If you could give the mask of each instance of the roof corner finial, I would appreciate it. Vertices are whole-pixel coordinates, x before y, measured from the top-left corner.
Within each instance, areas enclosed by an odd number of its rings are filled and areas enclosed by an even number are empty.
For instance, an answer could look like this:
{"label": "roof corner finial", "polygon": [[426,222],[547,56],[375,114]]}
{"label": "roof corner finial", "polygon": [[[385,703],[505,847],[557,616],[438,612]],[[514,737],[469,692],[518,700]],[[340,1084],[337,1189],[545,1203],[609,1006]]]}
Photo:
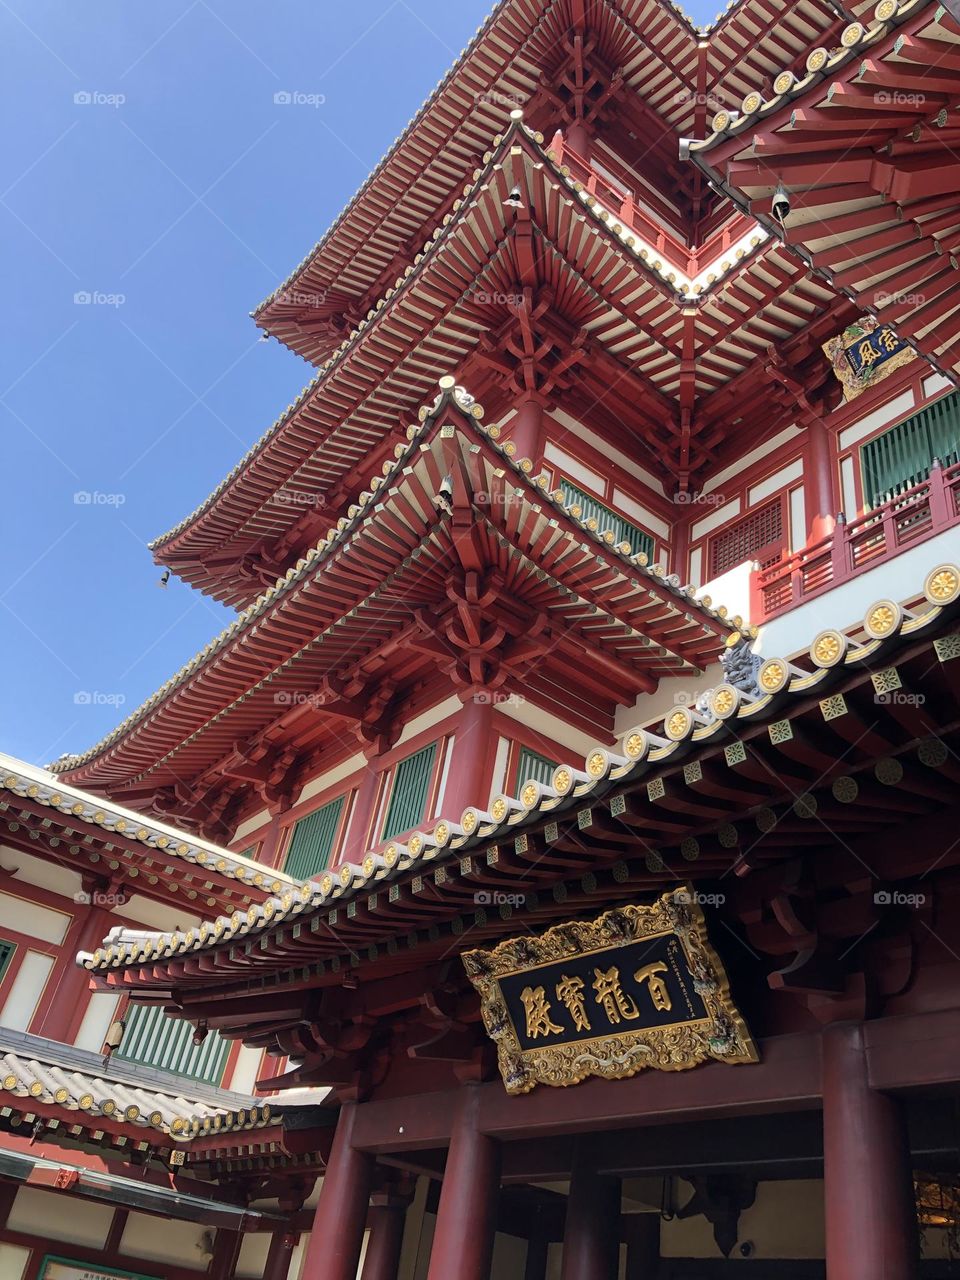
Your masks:
{"label": "roof corner finial", "polygon": [[511,121],[520,122],[523,120],[524,113],[522,108],[516,107],[509,112]]}
{"label": "roof corner finial", "polygon": [[444,375],[437,381],[441,391],[450,391],[454,389],[456,385],[456,380],[454,376],[450,375]]}

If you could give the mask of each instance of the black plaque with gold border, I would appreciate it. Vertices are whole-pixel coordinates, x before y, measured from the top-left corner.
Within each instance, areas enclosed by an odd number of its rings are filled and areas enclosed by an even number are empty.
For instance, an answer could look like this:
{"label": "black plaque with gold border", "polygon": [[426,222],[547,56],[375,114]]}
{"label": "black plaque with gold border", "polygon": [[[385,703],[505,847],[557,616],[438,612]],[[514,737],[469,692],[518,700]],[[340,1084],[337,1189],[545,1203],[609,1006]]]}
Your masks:
{"label": "black plaque with gold border", "polygon": [[644,906],[629,905],[610,910],[594,921],[557,924],[543,934],[506,940],[491,951],[471,950],[461,956],[468,976],[480,996],[485,1029],[497,1046],[500,1071],[508,1093],[522,1095],[541,1083],[563,1088],[595,1075],[607,1079],[627,1078],[646,1068],[671,1071],[687,1070],[711,1059],[733,1064],[756,1062],[759,1056],[747,1026],[731,998],[727,976],[708,939],[702,910],[691,888],[681,887]]}

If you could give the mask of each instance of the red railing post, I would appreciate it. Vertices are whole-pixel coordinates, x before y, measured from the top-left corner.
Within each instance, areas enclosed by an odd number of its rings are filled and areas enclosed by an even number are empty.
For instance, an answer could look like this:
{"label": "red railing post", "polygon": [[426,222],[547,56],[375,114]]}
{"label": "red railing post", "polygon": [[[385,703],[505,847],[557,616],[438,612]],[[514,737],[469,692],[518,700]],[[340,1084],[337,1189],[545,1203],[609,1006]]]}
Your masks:
{"label": "red railing post", "polygon": [[853,573],[852,553],[850,545],[850,537],[844,513],[840,511],[832,535],[830,551],[831,559],[831,581],[835,584],[842,582]]}
{"label": "red railing post", "polygon": [[942,465],[939,459],[934,458],[929,474],[929,508],[932,528],[937,528],[945,526],[950,521],[952,514],[950,510],[949,498]]}

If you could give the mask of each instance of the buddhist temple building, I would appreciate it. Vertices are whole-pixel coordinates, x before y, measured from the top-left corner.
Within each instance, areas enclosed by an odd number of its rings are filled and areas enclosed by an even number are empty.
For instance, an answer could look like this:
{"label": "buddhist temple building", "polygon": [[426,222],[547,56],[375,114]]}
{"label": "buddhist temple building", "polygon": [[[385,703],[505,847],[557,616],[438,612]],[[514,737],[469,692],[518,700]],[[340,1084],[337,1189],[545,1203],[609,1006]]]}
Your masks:
{"label": "buddhist temple building", "polygon": [[502,0],[330,230],[253,315],[258,327],[315,366],[311,382],[196,510],[150,544],[158,565],[237,612],[230,625],[100,743],[41,768],[0,758],[0,866],[0,1271],[16,1280],[188,1280],[711,1280],[722,1277],[919,1280],[960,1274],[960,13],[927,0],[740,0],[702,29],[666,0]]}

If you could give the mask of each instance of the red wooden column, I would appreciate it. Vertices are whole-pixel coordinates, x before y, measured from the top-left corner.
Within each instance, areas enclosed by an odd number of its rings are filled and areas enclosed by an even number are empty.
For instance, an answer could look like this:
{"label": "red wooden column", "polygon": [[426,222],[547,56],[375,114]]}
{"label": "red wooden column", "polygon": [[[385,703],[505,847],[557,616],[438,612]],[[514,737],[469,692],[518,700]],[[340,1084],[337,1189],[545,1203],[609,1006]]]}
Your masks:
{"label": "red wooden column", "polygon": [[375,1161],[372,1155],[353,1148],[352,1137],[356,1122],[357,1104],[348,1102],[342,1106],[311,1230],[309,1242],[300,1280],[355,1280],[362,1246]]}
{"label": "red wooden column", "polygon": [[367,838],[375,804],[377,799],[380,777],[374,760],[367,760],[365,767],[349,818],[347,829],[345,833],[340,861],[359,862],[367,852]]}
{"label": "red wooden column", "polygon": [[598,1175],[590,1161],[578,1157],[575,1163],[569,1190],[563,1246],[561,1280],[609,1280],[618,1274],[620,1231],[621,1186],[618,1178]]}
{"label": "red wooden column", "polygon": [[397,1280],[404,1232],[405,1213],[409,1198],[384,1194],[374,1196],[368,1216],[369,1235],[361,1280]]}
{"label": "red wooden column", "polygon": [[833,532],[838,504],[836,495],[835,464],[835,441],[832,434],[819,418],[809,416],[805,418],[806,436],[804,458],[804,493],[805,515],[808,545],[819,541]]}
{"label": "red wooden column", "polygon": [[443,816],[455,822],[469,805],[484,809],[488,802],[491,783],[491,744],[493,740],[493,695],[488,691],[480,691],[466,697],[454,731],[454,740],[445,790],[440,808]]}
{"label": "red wooden column", "polygon": [[627,1260],[625,1280],[655,1280],[659,1268],[660,1256],[660,1214],[645,1213],[641,1214],[626,1215],[623,1221],[624,1229],[624,1237],[627,1243]]}
{"label": "red wooden column", "polygon": [[216,1233],[213,1257],[208,1267],[207,1274],[211,1280],[233,1280],[237,1261],[243,1237],[239,1231],[219,1228]]}
{"label": "red wooden column", "polygon": [[909,1149],[902,1106],[897,1100],[870,1088],[862,1027],[857,1025],[827,1027],[822,1038],[825,1215],[827,1280],[915,1280],[918,1270],[919,1249]]}
{"label": "red wooden column", "polygon": [[537,467],[542,459],[544,444],[544,408],[542,400],[537,395],[531,394],[520,401],[515,415],[506,428],[507,437],[516,446],[515,462],[527,457],[534,466],[533,475],[537,474]]}
{"label": "red wooden column", "polygon": [[267,1258],[263,1274],[263,1280],[288,1280],[289,1268],[293,1250],[299,1237],[297,1233],[278,1231],[272,1235]]}
{"label": "red wooden column", "polygon": [[465,1086],[461,1092],[458,1113],[454,1122],[442,1185],[427,1280],[488,1280],[495,1233],[500,1170],[500,1148],[497,1142],[480,1131],[478,1125],[479,1095],[475,1086]]}

